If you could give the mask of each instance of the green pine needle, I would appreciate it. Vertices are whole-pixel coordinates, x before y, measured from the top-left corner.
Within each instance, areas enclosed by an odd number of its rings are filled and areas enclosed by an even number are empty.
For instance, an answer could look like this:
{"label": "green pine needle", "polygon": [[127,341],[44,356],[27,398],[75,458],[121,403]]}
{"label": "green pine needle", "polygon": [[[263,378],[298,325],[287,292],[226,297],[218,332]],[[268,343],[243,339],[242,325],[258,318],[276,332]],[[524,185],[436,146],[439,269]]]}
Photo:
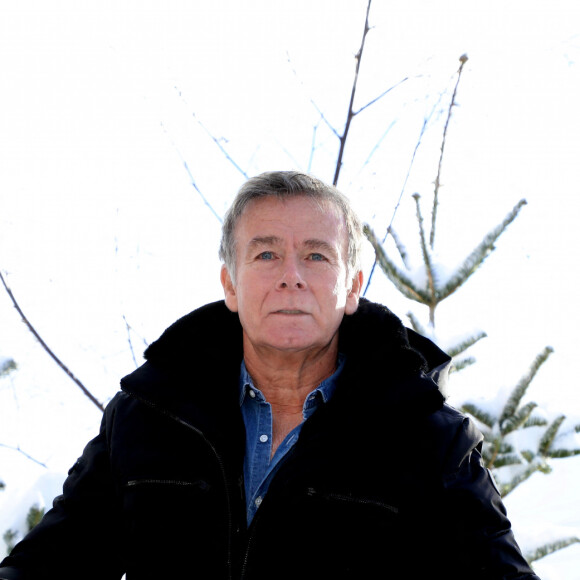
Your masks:
{"label": "green pine needle", "polygon": [[557,433],[565,419],[565,415],[560,415],[549,425],[541,439],[539,445],[539,453],[543,456],[549,456],[550,452],[550,448],[555,440]]}
{"label": "green pine needle", "polygon": [[526,423],[526,422],[530,417],[532,412],[537,406],[537,404],[533,402],[530,402],[517,411],[510,417],[505,420],[501,425],[501,431],[503,436],[519,428]]}
{"label": "green pine needle", "polygon": [[529,564],[557,551],[576,543],[580,543],[580,539],[576,537],[568,537],[555,542],[549,543],[537,548],[533,551],[526,554],[525,557]]}
{"label": "green pine needle", "polygon": [[521,199],[506,217],[501,224],[488,233],[483,240],[471,253],[448,282],[444,288],[440,289],[440,300],[442,300],[454,292],[467,281],[468,278],[476,271],[495,248],[494,243],[504,232],[517,216],[523,206],[527,204],[526,199]]}
{"label": "green pine needle", "polygon": [[496,418],[481,409],[475,405],[471,403],[464,403],[461,408],[463,412],[470,414],[484,425],[491,429],[496,421]]}
{"label": "green pine needle", "polygon": [[403,295],[410,299],[426,305],[430,304],[430,297],[421,289],[416,287],[409,277],[397,267],[394,263],[386,254],[382,245],[370,227],[365,224],[364,229],[365,235],[372,245],[375,251],[376,258],[379,265],[385,274]]}

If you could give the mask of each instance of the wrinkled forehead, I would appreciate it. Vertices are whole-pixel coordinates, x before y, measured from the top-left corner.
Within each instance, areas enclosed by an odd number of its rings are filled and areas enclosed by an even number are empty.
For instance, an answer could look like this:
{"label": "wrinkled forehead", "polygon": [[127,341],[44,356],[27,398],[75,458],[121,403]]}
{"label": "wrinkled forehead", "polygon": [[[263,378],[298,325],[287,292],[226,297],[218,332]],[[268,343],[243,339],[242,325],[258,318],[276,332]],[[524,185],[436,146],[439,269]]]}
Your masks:
{"label": "wrinkled forehead", "polygon": [[[234,232],[234,239],[237,253],[239,243],[244,243],[249,240],[242,241],[249,233],[249,229],[261,236],[268,236],[272,234],[267,228],[260,228],[259,232],[254,231],[257,223],[261,221],[267,224],[269,220],[283,222],[287,214],[289,221],[300,230],[305,238],[315,238],[326,237],[329,241],[337,235],[341,238],[338,242],[342,247],[343,256],[346,260],[348,252],[348,236],[345,218],[340,207],[330,200],[314,198],[306,195],[297,195],[282,198],[273,195],[260,198],[249,201],[239,219]],[[298,208],[295,202],[299,202]]]}
{"label": "wrinkled forehead", "polygon": [[[338,230],[342,230],[345,234],[346,240],[346,221],[341,209],[333,200],[316,198],[306,195],[295,194],[297,195],[285,197],[280,197],[273,195],[254,199],[249,201],[241,215],[237,225],[239,226],[240,222],[252,222],[252,218],[263,210],[270,209],[270,215],[277,217],[283,218],[285,213],[295,211],[292,203],[298,201],[302,204],[301,215],[305,224],[312,221],[313,214],[322,217],[328,217],[333,218],[332,234]],[[321,221],[315,217],[316,224],[322,224],[325,220]]]}

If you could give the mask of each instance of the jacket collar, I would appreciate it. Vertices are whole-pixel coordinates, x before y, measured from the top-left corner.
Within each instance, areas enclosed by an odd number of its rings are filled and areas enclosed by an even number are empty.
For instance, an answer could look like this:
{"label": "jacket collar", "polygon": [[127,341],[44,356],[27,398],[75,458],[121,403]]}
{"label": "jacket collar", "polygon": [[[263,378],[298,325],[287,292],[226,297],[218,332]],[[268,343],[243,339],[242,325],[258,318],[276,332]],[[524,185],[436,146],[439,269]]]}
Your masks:
{"label": "jacket collar", "polygon": [[[122,387],[126,392],[192,424],[203,424],[220,432],[229,431],[238,421],[239,409],[238,379],[243,356],[242,343],[242,329],[237,315],[228,310],[223,300],[201,307],[175,322],[145,352],[146,364],[122,380]],[[451,358],[429,340],[404,327],[400,320],[385,306],[362,299],[357,312],[344,318],[339,331],[339,350],[346,355],[347,364],[334,398],[348,410],[349,389],[364,389],[372,398],[385,398],[392,404],[425,407],[425,412],[431,412],[442,405],[443,396],[434,380],[445,378]]]}

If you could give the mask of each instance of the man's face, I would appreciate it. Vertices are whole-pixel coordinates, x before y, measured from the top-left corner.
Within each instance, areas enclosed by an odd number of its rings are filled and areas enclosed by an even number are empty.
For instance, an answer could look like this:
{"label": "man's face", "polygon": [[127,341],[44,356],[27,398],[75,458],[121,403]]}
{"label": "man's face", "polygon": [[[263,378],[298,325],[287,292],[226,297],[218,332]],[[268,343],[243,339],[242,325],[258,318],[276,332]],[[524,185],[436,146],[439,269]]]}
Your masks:
{"label": "man's face", "polygon": [[244,332],[244,340],[249,341],[255,350],[263,348],[297,352],[325,347],[337,339],[337,331],[344,314],[351,314],[356,311],[362,279],[360,271],[352,280],[347,280],[347,236],[344,218],[331,204],[323,204],[321,208],[307,197],[299,196],[282,201],[272,197],[254,201],[247,207],[236,228],[237,254],[236,282],[235,287],[224,266],[221,277],[228,309],[238,313]]}

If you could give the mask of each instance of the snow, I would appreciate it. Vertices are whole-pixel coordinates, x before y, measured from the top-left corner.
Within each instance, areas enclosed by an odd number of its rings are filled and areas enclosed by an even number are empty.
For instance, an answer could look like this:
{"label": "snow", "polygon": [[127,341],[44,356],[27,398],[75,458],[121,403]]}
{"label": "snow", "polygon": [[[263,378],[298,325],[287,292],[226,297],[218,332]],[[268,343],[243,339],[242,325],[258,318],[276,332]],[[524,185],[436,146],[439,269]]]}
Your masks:
{"label": "snow", "polygon": [[[202,129],[200,120],[248,174],[276,168],[307,168],[328,181],[336,159],[336,138],[310,102],[314,100],[330,124],[339,129],[343,125],[366,1],[346,2],[297,0],[282,9],[267,1],[192,3],[168,0],[141,5],[130,0],[78,3],[71,0],[23,0],[0,8],[0,54],[4,83],[0,151],[0,268],[28,318],[58,355],[103,403],[115,394],[120,378],[142,361],[141,351],[173,321],[197,306],[221,297],[217,251],[220,223],[194,188],[183,162],[217,215],[222,215],[243,177]],[[356,103],[361,106],[403,78],[410,79],[353,120],[340,184],[366,222],[381,236],[393,216],[425,114],[449,92],[460,54],[469,54],[449,131],[443,168],[434,259],[439,278],[444,280],[523,197],[529,201],[472,280],[437,308],[434,332],[444,346],[478,328],[489,335],[467,351],[478,363],[450,376],[451,400],[457,405],[468,399],[495,413],[546,343],[555,347],[525,395],[549,421],[565,413],[564,434],[580,421],[580,400],[576,391],[578,309],[573,306],[572,273],[578,261],[577,220],[580,209],[579,141],[578,8],[575,0],[492,2],[477,7],[458,0],[375,3]],[[49,505],[67,471],[97,431],[101,415],[31,336],[0,286],[0,354],[15,361],[19,369],[0,379],[0,478],[7,486],[0,494],[0,533],[10,527],[21,530],[28,502]],[[507,496],[505,504],[524,552],[558,535],[580,534],[580,457],[552,460],[552,474],[537,473]],[[424,222],[428,224],[444,111],[431,119],[393,223],[414,261],[413,280],[425,280],[417,245],[414,192],[420,192]],[[534,564],[542,580],[580,580],[580,546],[575,544]],[[404,320],[409,309],[425,320],[427,310],[400,297],[380,271],[376,271],[367,297],[385,303]],[[364,271],[368,279],[374,256],[365,246]],[[561,437],[562,446],[578,446],[578,433]],[[539,430],[529,429],[521,446],[533,445]],[[310,164],[310,148],[316,123],[316,149]]]}

